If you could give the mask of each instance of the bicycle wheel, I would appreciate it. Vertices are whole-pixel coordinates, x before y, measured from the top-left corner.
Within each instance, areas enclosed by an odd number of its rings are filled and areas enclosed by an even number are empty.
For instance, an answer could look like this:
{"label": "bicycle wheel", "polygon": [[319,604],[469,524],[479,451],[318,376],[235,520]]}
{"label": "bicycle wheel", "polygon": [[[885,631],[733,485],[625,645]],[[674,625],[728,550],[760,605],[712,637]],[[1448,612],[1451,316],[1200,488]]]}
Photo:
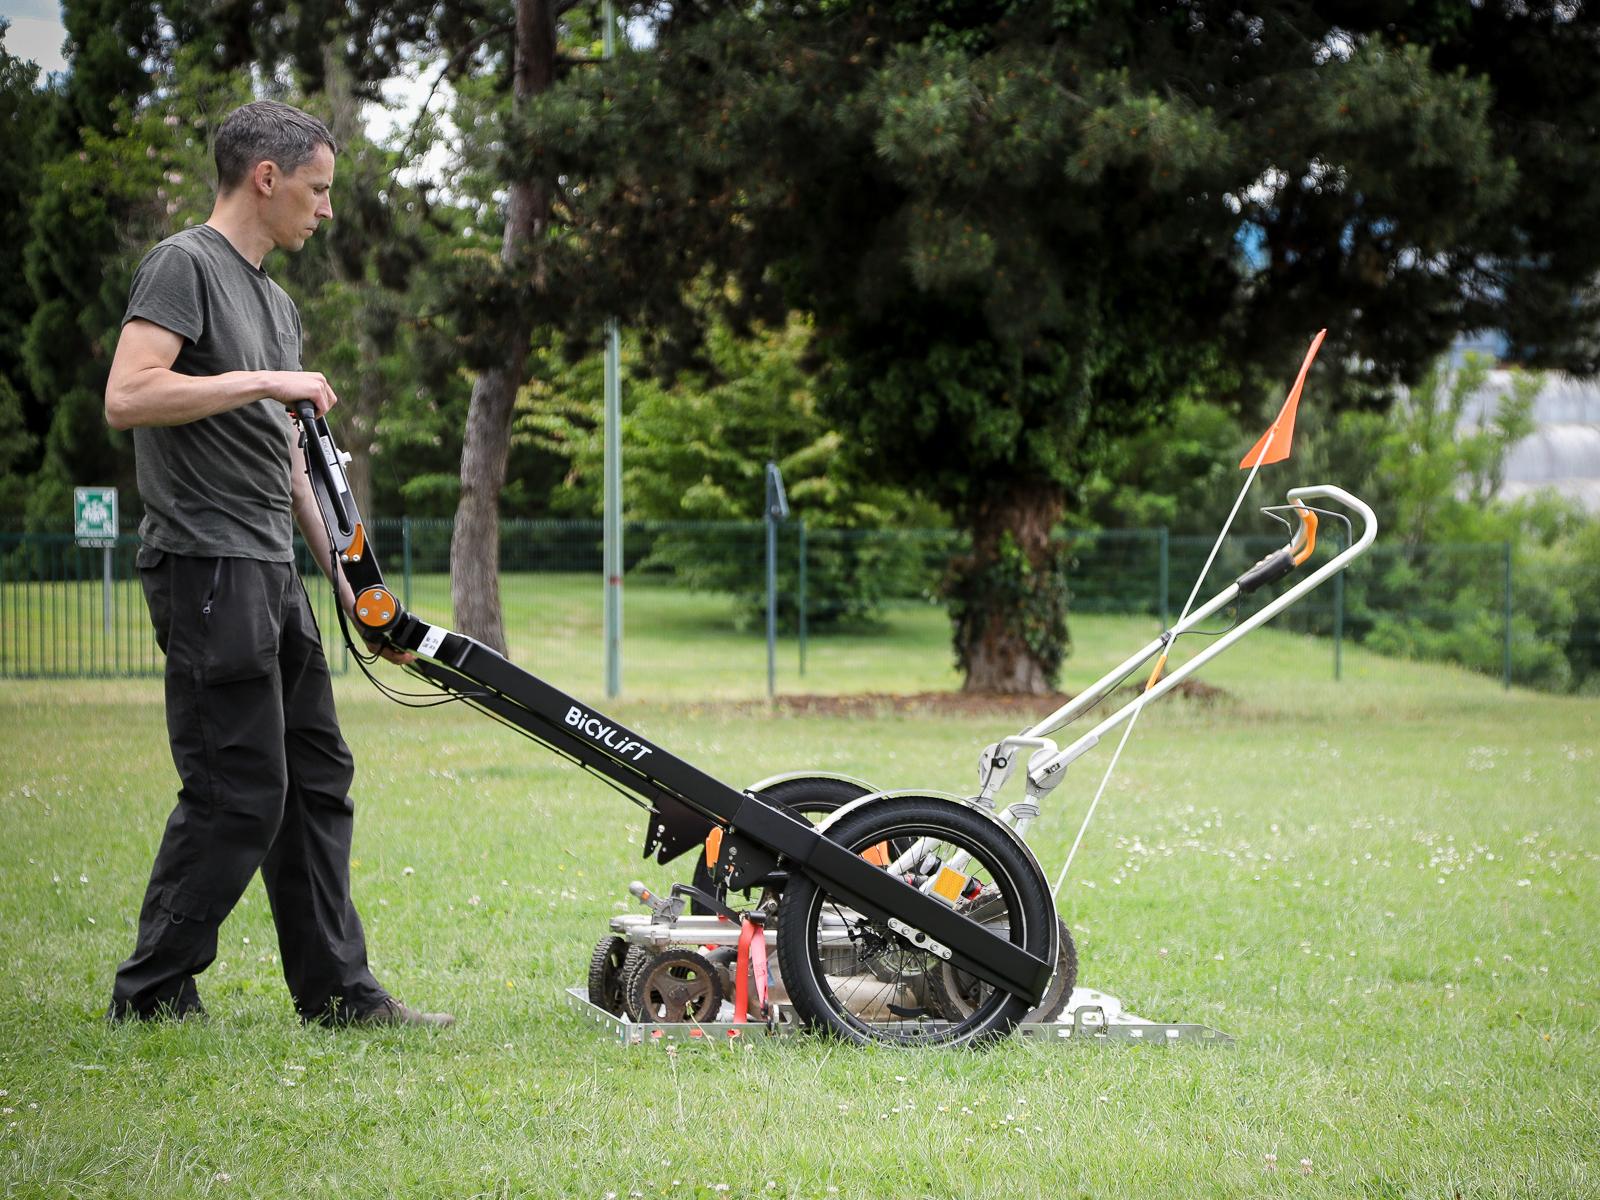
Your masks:
{"label": "bicycle wheel", "polygon": [[[794,874],[779,905],[777,948],[782,975],[796,1013],[808,1027],[853,1042],[916,1046],[973,1044],[1008,1034],[1030,1009],[1030,999],[979,983],[966,1013],[950,1016],[926,1007],[926,977],[944,962],[930,951],[920,949],[885,924],[862,915],[808,876]],[[908,883],[919,887],[949,863],[963,875],[957,909],[1028,952],[1048,961],[1055,951],[1055,914],[1046,883],[1036,862],[1008,831],[983,814],[950,801],[929,797],[899,797],[871,802],[838,821],[827,831],[830,840],[877,863],[885,859],[884,848],[923,842],[917,861],[906,874]]]}

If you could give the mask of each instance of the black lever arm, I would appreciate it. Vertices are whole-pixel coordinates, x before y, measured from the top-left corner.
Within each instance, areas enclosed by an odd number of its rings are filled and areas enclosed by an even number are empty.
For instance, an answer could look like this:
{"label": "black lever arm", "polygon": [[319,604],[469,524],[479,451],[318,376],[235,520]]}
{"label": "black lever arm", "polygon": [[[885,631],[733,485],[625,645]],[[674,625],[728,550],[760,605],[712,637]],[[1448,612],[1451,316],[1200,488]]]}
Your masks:
{"label": "black lever arm", "polygon": [[385,643],[413,651],[417,646],[405,644],[409,626],[415,625],[387,587],[344,471],[345,456],[337,449],[325,418],[319,416],[310,402],[300,401],[294,408],[301,427],[301,444],[313,494],[326,526],[338,569],[349,583],[354,597],[353,614],[365,640]]}

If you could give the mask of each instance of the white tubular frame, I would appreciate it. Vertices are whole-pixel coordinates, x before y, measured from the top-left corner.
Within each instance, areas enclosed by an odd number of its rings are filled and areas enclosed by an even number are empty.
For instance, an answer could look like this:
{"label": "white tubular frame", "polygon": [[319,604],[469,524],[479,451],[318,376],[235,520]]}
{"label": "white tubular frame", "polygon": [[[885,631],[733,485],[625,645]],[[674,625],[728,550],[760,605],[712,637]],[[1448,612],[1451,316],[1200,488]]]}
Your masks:
{"label": "white tubular frame", "polygon": [[[1048,734],[1098,702],[1137,667],[1171,646],[1174,640],[1235,600],[1241,592],[1236,581],[1175,625],[1134,653],[1066,704],[1030,728],[997,742],[997,748],[1014,752],[1027,748],[1054,751],[1047,757],[1033,756],[1026,769],[1031,792],[1041,798],[1059,783],[1063,767],[1096,746],[1105,734],[1127,720],[1226,649],[1344,569],[1371,546],[1377,535],[1377,519],[1369,506],[1352,494],[1331,484],[1292,488],[1286,495],[1291,504],[1320,499],[1334,500],[1360,515],[1364,524],[1360,537],[1348,548],[1256,612],[1065,748],[1058,750]],[[965,802],[991,813],[997,821],[1021,834],[1033,817],[1017,818],[1010,809],[994,814],[994,796],[1003,786],[1003,781],[992,788],[986,780],[980,795]],[[910,869],[932,846],[923,838],[899,855],[888,869],[899,873]],[[959,853],[946,866],[964,871],[968,856]],[[1298,552],[1304,535],[1298,531],[1289,548]],[[849,809],[876,797],[871,795],[853,803]],[[922,886],[925,892],[932,888],[931,878]]]}
{"label": "white tubular frame", "polygon": [[[1302,581],[1280,595],[1086,733],[1048,759],[1030,765],[1029,778],[1037,786],[1050,787],[1049,777],[1098,743],[1105,734],[1175,687],[1179,682],[1346,567],[1370,547],[1378,534],[1376,516],[1368,505],[1342,488],[1326,484],[1294,488],[1286,494],[1290,503],[1321,499],[1333,500],[1362,516],[1362,533],[1354,543]],[[1239,596],[1239,585],[1234,582],[1179,624],[1145,646],[1067,704],[1025,732],[1025,736],[1043,736],[1096,702],[1130,671],[1166,647],[1175,636],[1185,632]]]}

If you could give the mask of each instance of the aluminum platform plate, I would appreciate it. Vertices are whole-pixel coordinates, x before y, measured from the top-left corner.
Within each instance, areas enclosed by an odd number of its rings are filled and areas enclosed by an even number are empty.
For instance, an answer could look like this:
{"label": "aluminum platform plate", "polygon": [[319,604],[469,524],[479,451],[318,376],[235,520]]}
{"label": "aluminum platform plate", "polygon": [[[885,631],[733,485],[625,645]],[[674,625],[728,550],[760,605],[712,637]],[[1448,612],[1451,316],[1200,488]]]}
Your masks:
{"label": "aluminum platform plate", "polygon": [[[1023,1023],[1014,1032],[1027,1040],[1046,1041],[1163,1045],[1181,1042],[1218,1046],[1234,1043],[1230,1035],[1200,1024],[1153,1022],[1126,1012],[1118,998],[1088,988],[1076,988],[1063,1015],[1056,1023]],[[675,1023],[635,1022],[607,1011],[589,1001],[585,987],[571,987],[565,990],[569,1005],[602,1028],[621,1045],[639,1045],[662,1042],[725,1042],[790,1037],[804,1032],[794,1020],[785,1018],[780,1005],[779,1019],[772,1022],[737,1022]],[[725,1003],[721,1014],[731,1016],[732,1005]]]}

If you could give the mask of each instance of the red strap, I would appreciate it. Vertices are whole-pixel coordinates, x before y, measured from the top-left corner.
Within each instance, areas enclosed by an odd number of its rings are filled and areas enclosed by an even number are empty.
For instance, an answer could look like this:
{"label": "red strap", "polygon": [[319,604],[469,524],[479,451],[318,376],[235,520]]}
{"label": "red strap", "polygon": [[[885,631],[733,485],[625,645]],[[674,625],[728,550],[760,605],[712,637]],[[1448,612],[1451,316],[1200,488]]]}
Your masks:
{"label": "red strap", "polygon": [[742,922],[735,967],[735,990],[733,1019],[735,1023],[745,1023],[748,1018],[748,982],[750,970],[751,944],[755,927],[753,923],[746,920]]}
{"label": "red strap", "polygon": [[756,990],[761,1012],[764,1017],[768,1011],[768,969],[764,927],[754,922],[745,921],[754,929],[750,947],[750,961],[755,980]]}
{"label": "red strap", "polygon": [[768,1001],[768,974],[764,927],[758,922],[743,917],[735,967],[734,1023],[743,1023],[749,1020],[749,982],[753,974],[756,983],[757,1003],[762,1014],[766,1012]]}

